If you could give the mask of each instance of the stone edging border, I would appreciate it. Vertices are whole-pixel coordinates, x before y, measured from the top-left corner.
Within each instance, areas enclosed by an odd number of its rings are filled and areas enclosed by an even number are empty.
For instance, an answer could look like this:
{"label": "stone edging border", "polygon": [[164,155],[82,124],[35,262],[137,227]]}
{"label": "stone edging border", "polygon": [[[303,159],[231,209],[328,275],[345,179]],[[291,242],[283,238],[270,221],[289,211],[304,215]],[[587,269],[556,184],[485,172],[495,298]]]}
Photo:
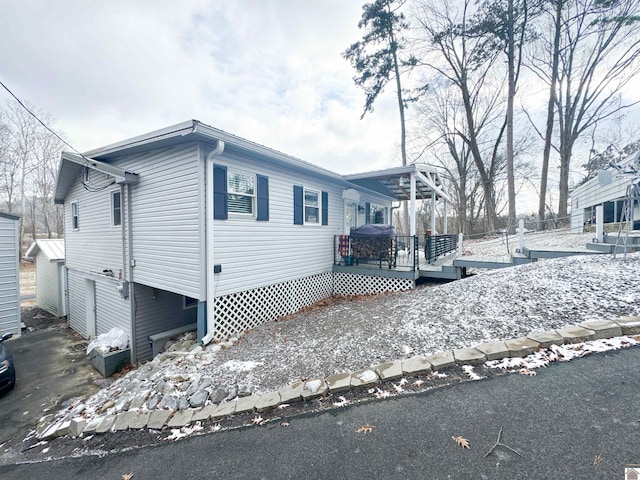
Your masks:
{"label": "stone edging border", "polygon": [[39,425],[35,436],[40,440],[48,440],[67,435],[74,437],[87,434],[99,434],[130,429],[145,429],[181,428],[198,421],[219,420],[235,414],[254,412],[265,412],[276,408],[280,405],[317,398],[329,393],[338,393],[354,389],[373,387],[381,382],[394,380],[406,376],[425,374],[455,365],[478,365],[490,360],[498,360],[510,357],[524,357],[539,349],[556,345],[580,343],[587,341],[640,334],[640,316],[618,318],[612,321],[602,320],[593,320],[555,330],[532,333],[523,338],[479,344],[472,347],[441,352],[425,357],[418,356],[350,373],[339,373],[297,382],[286,386],[277,391],[237,398],[228,402],[183,410],[128,411],[89,420],[79,417]]}

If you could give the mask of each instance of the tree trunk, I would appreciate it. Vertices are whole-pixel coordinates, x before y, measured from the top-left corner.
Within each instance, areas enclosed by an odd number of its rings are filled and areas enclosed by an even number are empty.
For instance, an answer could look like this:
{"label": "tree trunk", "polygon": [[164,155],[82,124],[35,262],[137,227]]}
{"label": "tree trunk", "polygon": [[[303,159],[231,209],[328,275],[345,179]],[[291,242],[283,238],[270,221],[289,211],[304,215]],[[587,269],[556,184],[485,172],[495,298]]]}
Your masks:
{"label": "tree trunk", "polygon": [[538,213],[538,230],[542,230],[546,228],[545,218],[546,210],[546,195],[548,179],[548,173],[552,140],[554,121],[554,108],[556,101],[556,87],[558,76],[559,54],[559,50],[561,27],[561,17],[563,0],[556,0],[555,22],[554,41],[552,49],[552,61],[550,85],[549,98],[547,108],[547,116],[544,147],[543,154],[543,160],[540,185]]}
{"label": "tree trunk", "polygon": [[514,35],[513,0],[508,0],[508,23],[507,27],[508,33],[508,87],[507,110],[507,172],[508,194],[508,231],[510,232],[515,228],[516,220],[515,177],[514,172],[513,124],[515,87],[515,72],[514,59],[515,55],[514,40]]}

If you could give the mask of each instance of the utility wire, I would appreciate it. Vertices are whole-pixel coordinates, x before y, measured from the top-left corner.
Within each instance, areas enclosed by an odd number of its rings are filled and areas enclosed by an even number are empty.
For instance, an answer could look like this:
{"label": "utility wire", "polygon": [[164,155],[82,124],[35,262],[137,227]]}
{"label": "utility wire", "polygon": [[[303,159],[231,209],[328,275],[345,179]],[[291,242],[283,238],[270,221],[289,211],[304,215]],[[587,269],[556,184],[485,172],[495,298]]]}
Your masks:
{"label": "utility wire", "polygon": [[62,138],[53,130],[48,126],[33,112],[5,85],[1,80],[0,85],[17,101],[19,105],[23,108],[41,124],[45,128],[63,143],[83,158],[88,161],[84,156],[84,155]]}

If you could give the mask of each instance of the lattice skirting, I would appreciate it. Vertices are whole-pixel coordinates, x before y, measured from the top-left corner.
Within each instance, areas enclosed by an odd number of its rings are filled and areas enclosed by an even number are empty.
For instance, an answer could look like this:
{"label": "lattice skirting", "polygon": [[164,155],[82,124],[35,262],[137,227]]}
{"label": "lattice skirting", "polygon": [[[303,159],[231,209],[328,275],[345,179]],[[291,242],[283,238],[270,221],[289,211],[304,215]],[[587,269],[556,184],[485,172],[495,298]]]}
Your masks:
{"label": "lattice skirting", "polygon": [[328,272],[290,281],[235,293],[215,298],[215,326],[214,339],[225,339],[231,336],[256,327],[261,324],[295,312],[306,306],[311,305],[334,294],[346,296],[364,295],[404,291],[414,288],[413,280]]}
{"label": "lattice skirting", "polygon": [[415,282],[409,279],[393,278],[360,275],[341,272],[334,272],[334,294],[346,296],[365,295],[369,295],[390,292],[397,292],[410,290],[415,287]]}
{"label": "lattice skirting", "polygon": [[215,321],[216,327],[215,338],[223,339],[235,334],[254,328],[263,323],[297,311],[332,295],[333,289],[333,272],[325,273],[236,293],[215,298]]}

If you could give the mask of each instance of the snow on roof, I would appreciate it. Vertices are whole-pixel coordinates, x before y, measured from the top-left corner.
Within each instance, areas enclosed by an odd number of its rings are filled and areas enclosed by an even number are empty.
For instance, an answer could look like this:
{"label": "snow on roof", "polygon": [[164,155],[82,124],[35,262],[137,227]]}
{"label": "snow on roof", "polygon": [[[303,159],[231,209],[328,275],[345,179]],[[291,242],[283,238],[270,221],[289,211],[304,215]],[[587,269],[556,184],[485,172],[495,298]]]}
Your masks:
{"label": "snow on roof", "polygon": [[42,252],[50,261],[57,261],[65,259],[65,254],[64,239],[41,239],[33,242],[27,251],[25,256],[35,258],[38,252]]}

